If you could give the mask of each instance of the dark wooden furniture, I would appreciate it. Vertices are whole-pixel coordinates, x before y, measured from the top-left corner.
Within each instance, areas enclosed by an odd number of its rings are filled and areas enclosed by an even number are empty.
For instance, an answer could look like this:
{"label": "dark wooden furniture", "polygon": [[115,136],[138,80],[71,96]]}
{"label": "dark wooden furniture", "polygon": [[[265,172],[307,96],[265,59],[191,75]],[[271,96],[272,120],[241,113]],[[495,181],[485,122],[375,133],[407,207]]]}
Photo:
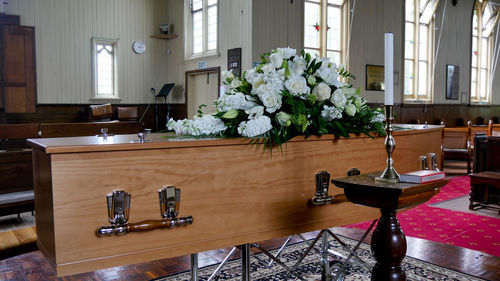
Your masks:
{"label": "dark wooden furniture", "polygon": [[19,151],[8,151],[0,152],[0,216],[20,213],[30,211],[34,211],[33,172],[31,153],[32,153],[30,148],[29,150]]}
{"label": "dark wooden furniture", "polygon": [[138,108],[136,107],[117,107],[116,109],[117,115],[117,119],[120,121],[137,121],[138,119]]}
{"label": "dark wooden furniture", "polygon": [[99,105],[90,105],[89,108],[89,121],[110,121],[112,117],[113,114],[112,105],[109,103],[105,104]]}
{"label": "dark wooden furniture", "polygon": [[112,121],[110,122],[91,122],[69,123],[51,123],[29,124],[0,124],[0,216],[25,212],[34,210],[33,173],[32,152],[26,143],[26,138],[53,137],[88,136],[100,134],[102,128],[108,128],[108,134],[136,134],[141,131],[143,126],[141,122],[126,122]]}
{"label": "dark wooden furniture", "polygon": [[477,135],[474,139],[475,146],[476,148],[474,152],[474,165],[473,172],[470,176],[471,184],[471,191],[469,197],[470,204],[468,208],[472,210],[478,207],[495,207],[490,204],[499,204],[500,200],[500,136],[488,136],[484,135]]}
{"label": "dark wooden furniture", "polygon": [[36,74],[35,51],[35,35],[34,27],[23,26],[19,25],[19,16],[6,15],[0,14],[0,107],[7,113],[32,112],[36,112]]}
{"label": "dark wooden furniture", "polygon": [[[470,201],[469,209],[473,210],[475,208],[479,206],[482,207],[491,207],[490,203],[489,192],[490,187],[496,188],[500,192],[500,172],[494,172],[488,171],[490,172],[483,172],[471,174],[470,177],[471,190]],[[474,203],[475,199],[474,198],[474,193],[476,193],[475,189],[477,189],[482,187],[483,191],[482,193],[483,197],[482,203]],[[500,207],[499,210],[499,216],[500,214]]]}
{"label": "dark wooden furniture", "polygon": [[401,281],[406,280],[406,275],[401,266],[401,262],[405,256],[407,247],[406,238],[401,228],[396,215],[395,211],[416,206],[427,201],[439,192],[440,188],[446,184],[449,180],[441,180],[423,184],[402,183],[394,184],[381,183],[374,180],[378,176],[382,173],[373,173],[375,174],[360,175],[331,180],[338,187],[344,188],[344,192],[348,200],[354,203],[375,208],[379,208],[381,212],[381,216],[372,237],[371,244],[372,251],[377,263],[372,270],[372,280],[379,281]]}
{"label": "dark wooden furniture", "polygon": [[443,159],[465,159],[467,162],[467,173],[471,173],[471,169],[472,153],[473,147],[471,144],[471,123],[469,120],[468,126],[464,127],[450,127],[452,128],[445,127],[443,133],[443,140],[442,151]]}

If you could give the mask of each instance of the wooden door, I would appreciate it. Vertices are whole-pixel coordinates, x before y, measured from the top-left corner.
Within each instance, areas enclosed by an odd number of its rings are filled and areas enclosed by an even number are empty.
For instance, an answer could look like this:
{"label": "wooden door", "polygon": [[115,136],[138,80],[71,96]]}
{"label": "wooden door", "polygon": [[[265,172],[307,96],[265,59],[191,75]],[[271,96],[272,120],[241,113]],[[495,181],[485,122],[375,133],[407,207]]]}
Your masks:
{"label": "wooden door", "polygon": [[1,97],[0,106],[4,108],[6,113],[23,113],[36,111],[36,73],[35,56],[34,33],[34,27],[29,27],[14,25],[1,25],[1,77],[0,93]]}
{"label": "wooden door", "polygon": [[213,105],[213,101],[218,98],[219,94],[220,76],[220,68],[212,68],[210,69],[199,70],[188,72],[186,72],[186,95],[187,117],[192,118],[198,113],[198,109],[201,104],[205,104],[207,106],[203,108],[203,113],[211,113],[216,111]]}

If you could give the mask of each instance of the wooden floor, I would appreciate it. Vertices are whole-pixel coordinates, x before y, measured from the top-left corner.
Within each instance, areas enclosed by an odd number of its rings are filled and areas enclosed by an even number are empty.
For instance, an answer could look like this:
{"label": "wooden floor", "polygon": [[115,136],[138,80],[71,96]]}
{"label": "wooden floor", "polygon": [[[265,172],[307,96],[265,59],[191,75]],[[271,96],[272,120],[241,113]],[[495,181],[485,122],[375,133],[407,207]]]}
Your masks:
{"label": "wooden floor", "polygon": [[[39,281],[54,280],[92,280],[96,281],[123,280],[149,280],[190,269],[190,257],[186,256],[127,266],[119,267],[66,277],[57,279],[54,275],[46,261],[40,253],[37,251],[0,261],[0,280],[35,280]],[[475,251],[412,237],[407,237],[408,246],[407,255],[419,259],[489,280],[500,280],[500,258]],[[230,250],[230,248],[210,251],[199,254],[199,263],[200,267],[220,262]],[[341,228],[332,228],[334,233],[357,239],[362,236],[363,231],[355,229]],[[276,239],[260,243],[266,248],[278,248],[285,239]],[[307,233],[306,238],[312,238],[316,233]],[[370,235],[366,239],[369,241]]]}

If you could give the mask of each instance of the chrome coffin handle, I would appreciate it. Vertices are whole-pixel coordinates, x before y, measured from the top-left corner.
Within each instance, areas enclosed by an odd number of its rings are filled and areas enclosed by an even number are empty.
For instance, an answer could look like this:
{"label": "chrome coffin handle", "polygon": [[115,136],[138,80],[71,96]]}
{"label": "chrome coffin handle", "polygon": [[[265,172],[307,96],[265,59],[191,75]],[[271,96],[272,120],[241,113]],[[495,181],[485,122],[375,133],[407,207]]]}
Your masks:
{"label": "chrome coffin handle", "polygon": [[320,172],[316,174],[316,192],[315,196],[309,201],[315,206],[326,205],[332,203],[333,199],[333,197],[329,195],[328,194],[329,185],[330,179],[330,175],[331,174],[326,171],[320,171]]}
{"label": "chrome coffin handle", "polygon": [[108,219],[111,225],[102,226],[95,231],[98,236],[105,236],[125,234],[129,232],[136,232],[147,231],[159,228],[170,228],[192,224],[194,220],[193,216],[177,217],[180,205],[180,189],[171,186],[169,187],[165,187],[159,190],[160,204],[162,219],[156,220],[146,220],[135,223],[129,223],[128,221],[130,210],[131,194],[124,191],[113,191],[113,193],[107,195]]}

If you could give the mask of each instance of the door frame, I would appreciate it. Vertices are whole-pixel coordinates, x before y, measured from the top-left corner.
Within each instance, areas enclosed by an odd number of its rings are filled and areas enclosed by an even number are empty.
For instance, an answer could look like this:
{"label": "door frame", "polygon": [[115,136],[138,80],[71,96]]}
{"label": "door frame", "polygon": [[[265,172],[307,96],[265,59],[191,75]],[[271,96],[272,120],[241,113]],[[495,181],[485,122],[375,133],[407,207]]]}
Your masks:
{"label": "door frame", "polygon": [[[185,88],[184,97],[185,95],[184,106],[186,114],[187,116],[188,112],[188,81],[189,76],[201,74],[207,73],[205,74],[216,73],[217,73],[218,86],[217,87],[218,91],[217,96],[220,97],[220,92],[219,88],[221,84],[221,76],[220,67],[212,67],[210,68],[206,68],[187,71],[185,73]],[[187,118],[191,118],[188,115]]]}

